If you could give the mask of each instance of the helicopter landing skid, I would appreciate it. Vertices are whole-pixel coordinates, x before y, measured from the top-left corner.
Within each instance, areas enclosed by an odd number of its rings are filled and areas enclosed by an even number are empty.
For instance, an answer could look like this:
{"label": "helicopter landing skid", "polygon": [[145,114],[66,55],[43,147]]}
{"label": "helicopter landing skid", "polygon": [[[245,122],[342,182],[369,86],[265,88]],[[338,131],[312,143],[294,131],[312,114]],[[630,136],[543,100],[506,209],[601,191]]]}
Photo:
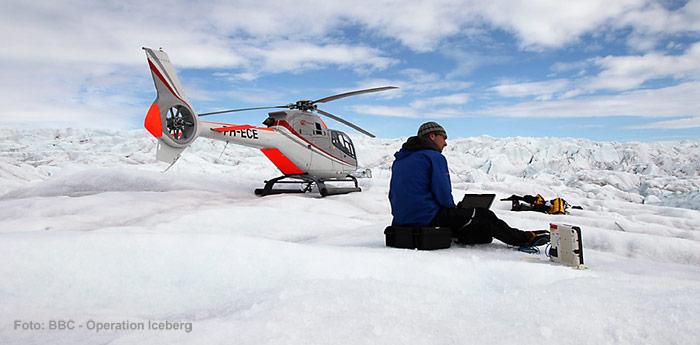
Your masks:
{"label": "helicopter landing skid", "polygon": [[[344,178],[316,178],[306,175],[285,175],[270,180],[266,180],[264,188],[255,189],[255,195],[264,196],[277,194],[296,193],[302,193],[311,192],[314,183],[322,197],[332,195],[345,194],[353,192],[360,192],[361,189],[358,185],[357,178],[349,175]],[[331,187],[326,185],[325,182],[353,182],[355,187]],[[275,184],[302,184],[303,187],[299,189],[289,189],[273,188]]]}

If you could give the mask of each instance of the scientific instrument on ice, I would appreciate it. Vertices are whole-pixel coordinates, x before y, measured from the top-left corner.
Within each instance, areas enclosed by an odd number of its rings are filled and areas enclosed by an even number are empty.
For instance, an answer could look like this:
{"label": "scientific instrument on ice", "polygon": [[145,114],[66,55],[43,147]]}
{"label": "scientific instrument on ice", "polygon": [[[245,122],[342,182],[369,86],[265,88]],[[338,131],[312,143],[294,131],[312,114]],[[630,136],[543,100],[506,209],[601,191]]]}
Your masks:
{"label": "scientific instrument on ice", "polygon": [[583,250],[583,245],[580,227],[566,224],[556,224],[550,223],[550,234],[551,238],[550,247],[547,252],[551,261],[579,269],[584,269],[588,268],[584,265]]}
{"label": "scientific instrument on ice", "polygon": [[[350,96],[393,89],[398,87],[388,86],[347,92],[314,100],[301,100],[286,105],[233,109],[197,114],[186,96],[167,54],[163,51],[144,48],[158,95],[147,113],[144,124],[145,128],[158,139],[157,159],[172,165],[178,160],[182,151],[200,137],[228,142],[260,149],[265,156],[281,171],[283,175],[265,182],[264,188],[254,190],[259,195],[286,193],[309,192],[315,184],[321,196],[361,191],[357,182],[357,156],[352,140],[343,132],[328,128],[317,113],[342,123],[370,137],[375,137],[371,133],[337,116],[317,108],[317,105]],[[261,126],[231,124],[200,121],[199,117],[216,114],[276,108],[285,110],[270,112]],[[325,182],[353,182],[353,187],[332,187]],[[301,184],[301,189],[273,188],[277,184]],[[365,170],[364,175],[372,173]]]}

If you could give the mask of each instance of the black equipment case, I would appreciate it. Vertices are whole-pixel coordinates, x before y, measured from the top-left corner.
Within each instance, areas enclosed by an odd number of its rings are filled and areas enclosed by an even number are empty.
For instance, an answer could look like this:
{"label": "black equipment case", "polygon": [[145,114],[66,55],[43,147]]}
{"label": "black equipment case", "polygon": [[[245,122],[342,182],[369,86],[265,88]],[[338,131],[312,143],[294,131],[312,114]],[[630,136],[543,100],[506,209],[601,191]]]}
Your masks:
{"label": "black equipment case", "polygon": [[444,249],[450,247],[452,242],[452,233],[449,227],[421,226],[406,227],[392,226],[388,226],[384,232],[386,240],[386,246],[390,247],[399,248],[425,250]]}

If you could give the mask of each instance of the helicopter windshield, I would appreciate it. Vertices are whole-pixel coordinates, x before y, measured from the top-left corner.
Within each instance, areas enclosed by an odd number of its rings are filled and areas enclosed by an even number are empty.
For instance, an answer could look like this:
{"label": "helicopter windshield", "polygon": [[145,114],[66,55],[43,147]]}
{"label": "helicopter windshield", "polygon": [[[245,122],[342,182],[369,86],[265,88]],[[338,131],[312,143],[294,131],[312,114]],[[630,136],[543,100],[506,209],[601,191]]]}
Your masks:
{"label": "helicopter windshield", "polygon": [[356,158],[355,154],[355,150],[352,142],[349,136],[342,132],[334,130],[331,130],[331,138],[332,144],[346,154],[354,159]]}

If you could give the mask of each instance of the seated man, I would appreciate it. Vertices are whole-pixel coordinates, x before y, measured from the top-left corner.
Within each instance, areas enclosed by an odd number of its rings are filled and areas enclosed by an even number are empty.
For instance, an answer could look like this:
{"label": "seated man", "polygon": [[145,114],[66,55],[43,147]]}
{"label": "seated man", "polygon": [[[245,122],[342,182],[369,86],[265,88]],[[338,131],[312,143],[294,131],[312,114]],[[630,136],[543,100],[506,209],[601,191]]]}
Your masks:
{"label": "seated man", "polygon": [[507,244],[515,246],[540,246],[549,242],[549,232],[545,230],[531,231],[522,231],[511,227],[489,210],[484,208],[459,208],[455,206],[451,190],[451,183],[446,159],[441,153],[446,144],[447,135],[443,127],[434,122],[427,122],[420,126],[417,135],[409,138],[395,155],[395,160],[393,164],[389,195],[393,217],[392,226],[429,225],[450,227],[459,243],[468,244],[490,243],[495,238]]}

